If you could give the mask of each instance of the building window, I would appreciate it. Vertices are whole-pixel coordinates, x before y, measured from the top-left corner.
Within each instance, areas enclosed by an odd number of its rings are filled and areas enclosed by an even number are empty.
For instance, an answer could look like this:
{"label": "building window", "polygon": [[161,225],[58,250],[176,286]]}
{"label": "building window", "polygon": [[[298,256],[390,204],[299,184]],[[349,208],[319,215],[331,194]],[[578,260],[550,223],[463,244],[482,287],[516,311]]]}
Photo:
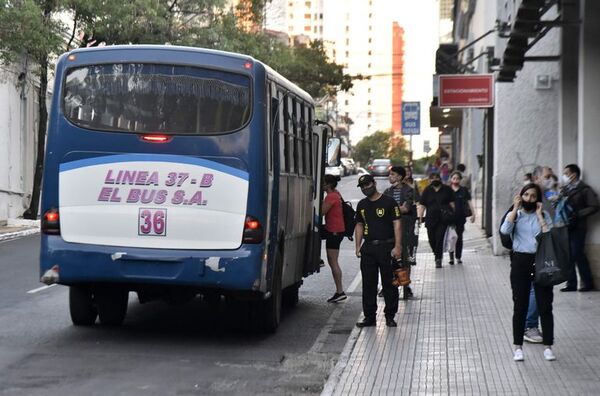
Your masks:
{"label": "building window", "polygon": [[305,4],[306,7],[311,7],[311,2],[310,1],[306,1]]}
{"label": "building window", "polygon": [[346,26],[346,27],[345,31],[348,32],[349,32],[349,26]]}
{"label": "building window", "polygon": [[368,88],[368,93],[371,93],[371,88]]}
{"label": "building window", "polygon": [[371,103],[371,100],[368,100],[368,104],[370,107]]}
{"label": "building window", "polygon": [[368,43],[372,43],[372,38],[369,38],[368,41]]}
{"label": "building window", "polygon": [[319,29],[319,31],[322,35],[323,31],[323,26],[320,26]]}
{"label": "building window", "polygon": [[350,45],[350,40],[348,39],[346,39],[346,44],[347,46]]}
{"label": "building window", "polygon": [[368,112],[368,118],[371,118],[372,117],[372,113],[370,112]]}
{"label": "building window", "polygon": [[372,64],[370,63],[368,63],[368,68],[371,68]]}
{"label": "building window", "polygon": [[372,31],[372,26],[369,26],[368,30],[371,31]]}
{"label": "building window", "polygon": [[369,13],[368,17],[371,18],[372,18],[372,13]]}
{"label": "building window", "polygon": [[322,21],[323,17],[323,13],[320,13],[319,16],[319,17]]}
{"label": "building window", "polygon": [[304,31],[309,32],[311,31],[311,26],[305,26],[304,29]]}
{"label": "building window", "polygon": [[305,14],[304,17],[305,19],[309,19],[310,21],[311,17],[311,14]]}
{"label": "building window", "polygon": [[349,57],[349,51],[345,51],[345,56],[348,57]]}
{"label": "building window", "polygon": [[348,106],[349,104],[349,100],[345,100],[345,105]]}
{"label": "building window", "polygon": [[370,56],[372,55],[372,51],[370,49],[368,52],[369,57]]}
{"label": "building window", "polygon": [[313,30],[315,34],[316,32],[317,34],[317,26],[315,26]]}

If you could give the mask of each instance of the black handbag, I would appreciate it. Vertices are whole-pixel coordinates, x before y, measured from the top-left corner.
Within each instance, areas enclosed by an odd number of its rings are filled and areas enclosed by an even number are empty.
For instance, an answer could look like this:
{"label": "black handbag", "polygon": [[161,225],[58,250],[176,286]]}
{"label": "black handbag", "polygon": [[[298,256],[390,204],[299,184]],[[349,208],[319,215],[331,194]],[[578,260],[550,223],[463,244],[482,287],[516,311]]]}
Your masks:
{"label": "black handbag", "polygon": [[469,203],[470,202],[465,200],[463,205],[463,209],[464,217],[471,217],[473,214],[470,207]]}
{"label": "black handbag", "polygon": [[569,239],[567,227],[554,227],[548,232],[542,233],[537,237],[538,241],[538,246],[535,259],[535,283],[544,286],[551,286],[556,285],[568,280],[573,265],[570,259],[569,252]]}
{"label": "black handbag", "polygon": [[442,208],[441,211],[441,220],[443,224],[449,225],[454,223],[455,221],[455,215],[454,211],[450,208],[449,207],[447,208]]}

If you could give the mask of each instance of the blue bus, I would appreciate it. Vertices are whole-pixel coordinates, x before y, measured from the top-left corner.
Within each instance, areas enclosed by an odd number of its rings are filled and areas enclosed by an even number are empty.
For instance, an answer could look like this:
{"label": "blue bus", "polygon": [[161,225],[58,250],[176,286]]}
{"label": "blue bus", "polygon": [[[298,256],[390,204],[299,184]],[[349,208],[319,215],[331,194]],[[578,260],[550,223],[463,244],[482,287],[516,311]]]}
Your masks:
{"label": "blue bus", "polygon": [[327,137],[332,131],[316,122],[313,98],[264,64],[248,56],[198,48],[142,45],[79,49],[62,55],[58,61],[48,130],[41,206],[42,220],[40,272],[42,283],[69,285],[69,309],[74,325],[110,324],[120,325],[126,316],[129,292],[137,292],[140,302],[160,298],[182,302],[200,295],[209,300],[242,301],[251,324],[265,331],[275,331],[279,323],[282,304],[296,305],[303,278],[319,270],[321,181],[326,157],[337,157],[339,143]]}

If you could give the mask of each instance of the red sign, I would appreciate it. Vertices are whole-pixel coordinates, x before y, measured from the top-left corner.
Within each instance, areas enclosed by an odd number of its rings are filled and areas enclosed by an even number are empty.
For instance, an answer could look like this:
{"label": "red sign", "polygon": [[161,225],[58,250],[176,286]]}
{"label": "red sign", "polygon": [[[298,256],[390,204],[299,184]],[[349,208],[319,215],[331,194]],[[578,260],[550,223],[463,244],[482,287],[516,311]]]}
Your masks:
{"label": "red sign", "polygon": [[477,74],[475,75],[439,75],[439,86],[438,107],[473,108],[494,107],[494,78],[492,74]]}

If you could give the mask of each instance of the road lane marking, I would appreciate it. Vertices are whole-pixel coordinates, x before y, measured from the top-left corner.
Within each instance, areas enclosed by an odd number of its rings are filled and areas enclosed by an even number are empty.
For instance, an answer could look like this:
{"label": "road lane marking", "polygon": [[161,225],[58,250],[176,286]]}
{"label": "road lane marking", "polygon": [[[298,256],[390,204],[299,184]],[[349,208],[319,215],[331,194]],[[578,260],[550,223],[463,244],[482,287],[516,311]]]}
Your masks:
{"label": "road lane marking", "polygon": [[44,286],[34,289],[27,291],[28,294],[32,294],[37,293],[44,290],[48,289],[54,286],[56,286],[56,284],[51,284],[53,285],[48,285]]}

